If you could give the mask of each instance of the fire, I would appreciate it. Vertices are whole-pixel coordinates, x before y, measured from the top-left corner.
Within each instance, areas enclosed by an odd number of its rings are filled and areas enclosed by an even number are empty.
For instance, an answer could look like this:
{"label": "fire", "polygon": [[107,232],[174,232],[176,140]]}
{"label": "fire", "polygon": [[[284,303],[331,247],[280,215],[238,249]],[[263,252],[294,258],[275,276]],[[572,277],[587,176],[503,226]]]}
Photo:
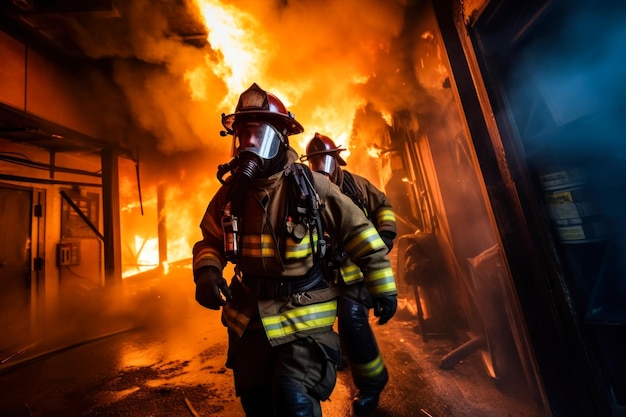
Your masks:
{"label": "fire", "polygon": [[368,155],[373,158],[380,158],[381,153],[379,148],[373,147],[369,147],[367,150]]}
{"label": "fire", "polygon": [[195,0],[208,31],[208,40],[213,50],[221,54],[222,61],[214,62],[207,58],[214,74],[223,80],[229,89],[229,94],[223,99],[223,104],[228,105],[236,102],[238,95],[253,82],[261,77],[261,72],[264,66],[264,62],[270,51],[263,48],[264,40],[259,24],[253,16],[240,10],[233,6],[225,5],[213,0]]}
{"label": "fire", "polygon": [[394,125],[393,124],[393,122],[392,117],[390,113],[383,110],[381,114],[386,123],[390,126]]}
{"label": "fire", "polygon": [[[280,8],[270,2],[227,2],[223,0],[193,0],[198,18],[206,27],[208,45],[202,50],[193,50],[193,60],[184,61],[178,53],[175,68],[181,71],[192,105],[192,113],[184,113],[185,123],[173,124],[167,119],[166,133],[174,130],[171,126],[192,126],[194,134],[208,135],[204,118],[210,116],[205,111],[200,118],[194,109],[215,109],[214,117],[217,125],[220,114],[233,111],[239,95],[254,83],[275,94],[305,128],[305,133],[289,137],[290,144],[298,154],[303,154],[310,139],[318,132],[331,137],[337,145],[348,149],[341,154],[351,168],[366,165],[360,160],[351,165],[350,154],[380,156],[370,148],[370,144],[380,142],[380,134],[363,127],[353,127],[356,115],[367,103],[362,96],[364,88],[373,78],[382,77],[376,70],[376,60],[379,55],[386,57],[390,49],[390,43],[401,27],[403,6],[399,3],[371,1],[366,8],[360,3],[341,4],[341,17],[335,8],[338,2],[282,2]],[[202,237],[198,226],[207,204],[220,185],[212,175],[202,174],[202,178],[211,177],[205,185],[191,179],[185,184],[193,184],[193,190],[181,190],[173,183],[169,184],[164,204],[167,254],[159,254],[158,235],[163,233],[162,213],[157,213],[157,200],[144,185],[142,213],[138,215],[137,187],[133,169],[128,175],[126,195],[128,204],[123,211],[126,221],[123,248],[128,268],[123,274],[129,276],[160,265],[166,271],[168,265],[191,258],[191,246]],[[212,156],[228,146],[227,142],[217,143],[210,141]],[[338,18],[340,24],[329,24],[319,28],[319,20]],[[208,140],[196,140],[194,146],[208,147]],[[209,160],[206,166],[215,166],[227,160]],[[388,125],[391,121],[390,114],[386,112],[382,115]],[[371,166],[367,174],[376,175],[377,166]],[[168,137],[167,145],[172,147],[175,140]],[[361,142],[351,146],[351,137]],[[356,19],[367,14],[371,19]],[[171,134],[172,138],[190,136]]]}
{"label": "fire", "polygon": [[196,67],[196,68],[186,71],[184,75],[185,80],[189,85],[191,90],[192,100],[197,101],[206,101],[207,99],[206,93],[205,93],[208,89],[206,85],[206,79],[204,70],[200,67]]}
{"label": "fire", "polygon": [[178,236],[174,241],[168,240],[167,255],[167,260],[160,263],[160,257],[158,245],[158,238],[152,238],[146,239],[142,236],[136,235],[134,240],[137,263],[123,271],[123,278],[134,275],[138,273],[153,269],[159,266],[163,268],[164,275],[168,275],[170,262],[173,262],[190,258],[192,249],[185,236]]}
{"label": "fire", "polygon": [[140,235],[135,235],[135,245],[137,260],[136,270],[139,272],[154,268],[159,265],[158,246],[158,239],[156,238],[146,239]]}
{"label": "fire", "polygon": [[[212,54],[205,59],[208,68],[227,85],[228,93],[221,101],[222,111],[228,111],[234,108],[239,95],[254,82],[278,96],[288,109],[292,110],[293,106],[306,109],[308,115],[300,110],[294,115],[305,127],[307,133],[294,138],[291,144],[299,153],[304,153],[308,141],[314,132],[320,132],[333,138],[336,142],[348,147],[355,110],[364,103],[354,94],[348,92],[353,85],[366,83],[368,76],[356,72],[348,77],[336,78],[328,75],[329,68],[325,66],[315,68],[308,66],[302,69],[311,72],[319,72],[323,79],[328,79],[329,87],[326,91],[306,91],[312,87],[297,80],[277,80],[272,77],[272,65],[284,65],[285,60],[274,60],[273,48],[269,47],[276,41],[268,29],[268,25],[258,21],[254,15],[238,8],[233,4],[225,4],[217,0],[195,0],[198,12],[207,29],[209,42]],[[185,77],[195,99],[203,94],[200,90],[206,91],[201,70],[188,70]],[[344,74],[346,69],[340,62],[335,70]],[[326,98],[330,94],[331,102]]]}
{"label": "fire", "polygon": [[168,234],[173,236],[168,236],[167,253],[166,260],[161,262],[161,256],[159,252],[159,237],[149,237],[138,235],[134,235],[134,247],[131,249],[135,259],[135,263],[127,264],[122,274],[124,278],[162,266],[164,275],[169,272],[169,267],[170,263],[191,258],[192,249],[186,236],[191,228],[189,224],[186,229],[178,229],[175,227],[168,228]]}
{"label": "fire", "polygon": [[[134,166],[124,160],[120,166],[120,199],[123,204],[121,208],[122,252],[123,262],[122,278],[125,278],[160,267],[165,275],[169,272],[169,268],[173,263],[189,260],[191,256],[193,243],[201,238],[199,223],[207,203],[218,188],[218,180],[208,176],[204,181],[194,183],[192,191],[186,190],[181,186],[177,186],[173,183],[161,184],[163,193],[159,193],[156,187],[142,187],[142,202],[139,201]],[[167,246],[166,253],[160,253],[159,239],[165,239]]]}

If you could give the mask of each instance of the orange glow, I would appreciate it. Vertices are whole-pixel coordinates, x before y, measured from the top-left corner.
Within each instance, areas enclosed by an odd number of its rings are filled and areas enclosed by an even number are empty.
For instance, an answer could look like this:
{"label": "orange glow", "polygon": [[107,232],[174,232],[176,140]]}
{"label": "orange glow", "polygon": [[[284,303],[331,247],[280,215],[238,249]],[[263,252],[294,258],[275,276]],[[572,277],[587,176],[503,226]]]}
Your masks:
{"label": "orange glow", "polygon": [[[136,264],[126,267],[122,274],[124,278],[159,267],[160,257],[158,246],[158,238],[146,238],[135,234],[133,251],[136,257]],[[185,226],[188,228],[182,229],[176,227],[168,228],[168,237],[167,260],[162,263],[163,274],[167,275],[169,271],[169,263],[191,258],[191,247],[186,236],[191,228],[191,226]]]}
{"label": "orange glow", "polygon": [[202,68],[198,67],[191,70],[187,70],[184,75],[184,79],[188,82],[191,90],[192,100],[197,101],[203,101],[207,100],[206,92],[208,89],[206,85],[206,78],[205,73]]}
{"label": "orange glow", "polygon": [[156,268],[159,264],[158,242],[158,238],[151,238],[147,239],[139,235],[134,235],[134,253],[136,257],[136,264],[126,268],[122,273],[123,278],[127,277]]}
{"label": "orange glow", "polygon": [[[171,42],[155,44],[149,55],[163,58],[176,79],[183,80],[183,89],[148,100],[144,90],[138,90],[134,102],[141,121],[159,138],[159,150],[165,153],[181,150],[196,150],[208,156],[198,168],[191,164],[180,167],[173,163],[167,167],[175,170],[157,181],[168,181],[163,213],[157,213],[157,198],[142,179],[142,209],[140,214],[135,173],[129,170],[125,193],[127,205],[122,212],[125,220],[123,242],[125,277],[158,267],[160,258],[170,264],[191,258],[192,245],[201,238],[199,223],[208,203],[220,185],[215,177],[217,165],[227,162],[230,137],[220,138],[220,114],[233,112],[240,94],[253,83],[276,95],[305,128],[305,133],[289,137],[290,144],[300,156],[316,131],[330,137],[347,150],[341,154],[353,172],[378,179],[380,166],[367,156],[381,157],[371,150],[376,146],[386,148],[384,130],[378,120],[370,123],[362,110],[367,106],[381,113],[385,123],[391,125],[391,114],[403,99],[396,100],[396,93],[388,100],[370,100],[380,91],[402,91],[395,80],[398,76],[390,59],[392,41],[399,33],[402,26],[404,7],[403,2],[284,2],[236,2],[220,0],[193,0],[199,21],[205,25],[208,43],[201,48],[170,48]],[[157,243],[163,222],[166,230],[167,254],[159,256]],[[154,103],[164,106],[164,112],[150,111]],[[132,78],[126,85],[134,92],[138,83]],[[171,91],[169,84],[148,93]],[[138,50],[148,55],[143,44]],[[350,158],[351,153],[365,158]],[[359,111],[362,122],[357,123]],[[170,84],[172,78],[163,78]],[[168,263],[160,266],[167,270]]]}
{"label": "orange glow", "polygon": [[270,52],[264,45],[265,44],[260,25],[252,15],[239,10],[233,6],[222,4],[218,1],[210,0],[197,0],[198,7],[208,30],[208,40],[212,48],[222,54],[222,61],[212,62],[207,59],[214,74],[227,84],[229,93],[224,99],[222,105],[234,105],[239,94],[243,91],[253,82],[260,79],[264,64]]}
{"label": "orange glow", "polygon": [[382,113],[381,111],[381,115],[385,121],[389,126],[393,126],[393,122],[391,114],[387,112],[383,111]]}
{"label": "orange glow", "polygon": [[[144,202],[144,215],[133,220],[129,220],[132,224],[132,229],[129,224],[124,230],[136,230],[130,245],[128,235],[124,240],[133,259],[126,262],[122,274],[124,278],[159,267],[160,258],[165,258],[161,266],[165,275],[169,272],[169,264],[173,262],[190,259],[192,251],[191,242],[199,239],[198,220],[201,216],[200,210],[204,210],[206,204],[205,197],[212,195],[215,191],[212,181],[208,181],[204,184],[198,184],[197,192],[198,200],[192,204],[180,204],[180,201],[192,202],[181,188],[171,186],[168,190],[163,213],[166,226],[167,253],[164,257],[159,255],[159,239],[154,221],[157,217],[155,211],[156,205],[154,199]],[[133,202],[122,208],[122,214],[138,210],[139,202]]]}
{"label": "orange glow", "polygon": [[[314,131],[326,134],[349,149],[352,126],[356,110],[365,104],[364,100],[354,93],[353,87],[365,84],[372,75],[369,67],[363,71],[359,70],[356,63],[333,61],[332,66],[319,64],[303,67],[302,72],[321,78],[316,83],[325,83],[323,90],[301,78],[277,79],[274,68],[278,65],[293,65],[291,57],[278,58],[276,44],[282,41],[265,20],[260,21],[261,17],[238,8],[235,4],[226,4],[217,0],[195,0],[199,14],[207,29],[211,53],[204,58],[208,69],[225,84],[228,92],[219,105],[221,113],[231,111],[236,104],[239,94],[254,83],[278,96],[288,109],[295,113],[296,119],[305,126],[305,133],[291,138],[291,145],[298,153],[302,154]],[[205,97],[207,89],[204,83],[203,69],[195,69],[186,71],[185,78],[192,92],[192,98],[197,100]],[[385,48],[378,42],[364,40],[361,47],[365,56]],[[303,50],[320,48],[316,43],[323,40],[311,40],[309,45],[293,45]],[[317,59],[316,54],[312,52],[312,65]],[[349,158],[349,152],[345,152],[344,158]],[[328,51],[339,54],[343,52]]]}

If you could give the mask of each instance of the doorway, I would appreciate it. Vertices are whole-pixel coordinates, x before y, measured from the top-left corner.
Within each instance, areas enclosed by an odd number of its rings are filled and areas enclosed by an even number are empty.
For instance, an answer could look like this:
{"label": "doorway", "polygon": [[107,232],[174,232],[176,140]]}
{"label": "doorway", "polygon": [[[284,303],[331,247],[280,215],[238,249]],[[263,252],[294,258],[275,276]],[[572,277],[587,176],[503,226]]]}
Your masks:
{"label": "doorway", "polygon": [[0,229],[2,236],[0,240],[0,330],[3,335],[2,347],[8,347],[19,343],[27,339],[30,333],[31,287],[31,225],[33,189],[5,184],[0,184]]}

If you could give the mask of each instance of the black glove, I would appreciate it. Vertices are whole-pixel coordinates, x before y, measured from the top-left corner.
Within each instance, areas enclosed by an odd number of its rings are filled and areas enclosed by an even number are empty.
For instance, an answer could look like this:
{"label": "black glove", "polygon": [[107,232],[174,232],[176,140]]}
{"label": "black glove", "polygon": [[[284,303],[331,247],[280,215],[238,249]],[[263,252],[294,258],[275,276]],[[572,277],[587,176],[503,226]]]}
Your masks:
{"label": "black glove", "polygon": [[373,303],[373,307],[374,315],[379,318],[378,324],[382,325],[388,322],[394,315],[397,309],[397,295],[379,295],[372,297]]}
{"label": "black glove", "polygon": [[392,250],[393,246],[393,241],[396,237],[395,233],[385,230],[380,232],[379,233],[379,234],[381,238],[387,247],[389,253]]}
{"label": "black glove", "polygon": [[[226,303],[232,301],[232,295],[226,281],[222,276],[221,272],[216,267],[203,267],[196,271],[194,275],[194,280],[196,284],[196,290],[195,297],[197,302],[204,307],[215,310],[219,310],[220,307],[226,305]],[[223,294],[226,300],[223,299],[221,294]]]}

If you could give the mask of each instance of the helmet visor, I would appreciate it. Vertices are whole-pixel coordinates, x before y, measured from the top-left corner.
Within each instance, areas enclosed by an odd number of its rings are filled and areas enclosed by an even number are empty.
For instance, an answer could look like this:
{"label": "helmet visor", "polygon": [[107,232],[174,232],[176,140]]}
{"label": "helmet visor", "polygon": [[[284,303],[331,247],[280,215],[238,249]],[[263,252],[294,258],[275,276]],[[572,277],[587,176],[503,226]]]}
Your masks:
{"label": "helmet visor", "polygon": [[308,161],[310,168],[314,171],[327,175],[331,176],[335,170],[336,166],[336,162],[334,157],[329,154],[319,154],[317,155],[313,155],[308,157]]}
{"label": "helmet visor", "polygon": [[257,121],[247,121],[234,125],[233,140],[233,145],[231,153],[231,158],[245,151],[251,152],[265,159],[271,159],[276,156],[281,142],[281,135],[270,125],[266,123]]}

